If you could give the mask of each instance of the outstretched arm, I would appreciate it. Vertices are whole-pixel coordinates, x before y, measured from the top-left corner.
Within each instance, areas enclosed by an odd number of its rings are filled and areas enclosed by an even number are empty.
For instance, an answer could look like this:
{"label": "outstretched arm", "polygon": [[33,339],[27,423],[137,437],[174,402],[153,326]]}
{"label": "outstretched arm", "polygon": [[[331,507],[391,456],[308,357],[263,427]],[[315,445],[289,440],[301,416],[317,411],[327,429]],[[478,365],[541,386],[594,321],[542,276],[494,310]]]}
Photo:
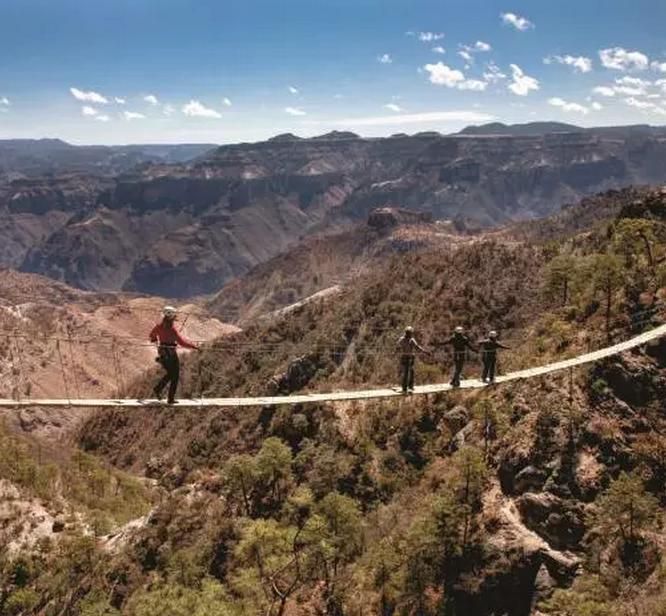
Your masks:
{"label": "outstretched arm", "polygon": [[428,351],[423,347],[415,340],[413,340],[413,344],[415,348],[424,353],[428,353]]}
{"label": "outstretched arm", "polygon": [[176,339],[179,345],[184,348],[196,349],[200,348],[195,343],[182,336],[178,331],[174,329],[175,333]]}
{"label": "outstretched arm", "polygon": [[431,346],[436,347],[444,347],[449,345],[452,344],[454,337],[452,336],[449,337],[441,341],[436,341],[431,343]]}

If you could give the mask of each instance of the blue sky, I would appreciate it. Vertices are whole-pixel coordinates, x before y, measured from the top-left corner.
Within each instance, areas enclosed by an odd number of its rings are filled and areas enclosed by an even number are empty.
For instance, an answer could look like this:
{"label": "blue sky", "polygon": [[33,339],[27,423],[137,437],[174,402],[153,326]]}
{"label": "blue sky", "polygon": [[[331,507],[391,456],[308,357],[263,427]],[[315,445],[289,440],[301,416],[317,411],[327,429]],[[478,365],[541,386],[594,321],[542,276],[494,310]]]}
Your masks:
{"label": "blue sky", "polygon": [[666,124],[666,0],[26,0],[0,0],[0,137],[59,137],[75,143],[220,142],[254,141],[287,131],[306,136],[347,129],[370,137],[425,130],[454,131],[470,123],[560,120],[587,126],[635,123]]}

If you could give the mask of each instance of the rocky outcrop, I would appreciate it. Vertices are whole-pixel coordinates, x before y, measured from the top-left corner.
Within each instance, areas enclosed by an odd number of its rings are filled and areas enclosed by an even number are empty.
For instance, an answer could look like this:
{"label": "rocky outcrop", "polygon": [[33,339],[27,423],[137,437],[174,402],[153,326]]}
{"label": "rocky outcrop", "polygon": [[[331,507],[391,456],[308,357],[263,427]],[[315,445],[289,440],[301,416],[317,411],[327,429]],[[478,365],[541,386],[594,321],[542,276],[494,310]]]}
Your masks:
{"label": "rocky outcrop", "polygon": [[529,492],[520,496],[516,501],[517,507],[526,526],[548,541],[551,546],[559,550],[576,548],[585,533],[584,512],[580,504],[574,501],[562,499],[550,493],[533,493]]}
{"label": "rocky outcrop", "polygon": [[414,212],[402,209],[390,207],[384,208],[377,208],[370,213],[367,223],[369,227],[382,231],[390,230],[400,225],[418,224],[421,223],[428,224],[433,222],[432,214],[427,212]]}
{"label": "rocky outcrop", "polygon": [[267,386],[268,395],[287,395],[303,388],[314,376],[320,367],[320,358],[316,355],[309,355],[296,358],[290,363],[284,372],[276,375],[270,380]]}

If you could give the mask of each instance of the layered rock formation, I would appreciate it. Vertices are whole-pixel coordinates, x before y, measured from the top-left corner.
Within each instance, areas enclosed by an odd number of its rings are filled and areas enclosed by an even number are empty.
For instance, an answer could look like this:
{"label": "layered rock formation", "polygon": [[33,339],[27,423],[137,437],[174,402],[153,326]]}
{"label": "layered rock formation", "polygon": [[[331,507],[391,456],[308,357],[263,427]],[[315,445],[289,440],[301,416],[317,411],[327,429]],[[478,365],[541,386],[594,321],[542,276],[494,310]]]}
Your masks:
{"label": "layered rock formation", "polygon": [[109,179],[96,176],[63,176],[13,181],[0,188],[1,239],[0,264],[46,275],[86,289],[127,289],[180,297],[216,291],[229,280],[280,253],[305,236],[344,229],[368,217],[374,209],[395,206],[440,219],[466,220],[485,226],[547,214],[585,194],[630,184],[666,181],[666,139],[658,132],[610,132],[606,129],[520,136],[443,136],[433,133],[366,140],[350,133],[334,133],[310,140],[283,135],[262,143],[224,146],[188,164],[151,164]]}

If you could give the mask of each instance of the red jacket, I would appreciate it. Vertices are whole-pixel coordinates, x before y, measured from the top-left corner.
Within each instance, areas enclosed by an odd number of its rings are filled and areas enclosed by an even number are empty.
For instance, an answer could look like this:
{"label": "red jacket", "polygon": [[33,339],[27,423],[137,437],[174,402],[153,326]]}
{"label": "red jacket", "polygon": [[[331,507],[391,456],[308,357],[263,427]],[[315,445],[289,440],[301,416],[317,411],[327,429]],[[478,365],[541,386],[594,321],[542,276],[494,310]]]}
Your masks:
{"label": "red jacket", "polygon": [[159,342],[159,344],[173,346],[178,345],[185,348],[196,349],[197,345],[183,337],[175,328],[173,325],[169,325],[164,320],[153,327],[150,333],[149,338],[151,342]]}

